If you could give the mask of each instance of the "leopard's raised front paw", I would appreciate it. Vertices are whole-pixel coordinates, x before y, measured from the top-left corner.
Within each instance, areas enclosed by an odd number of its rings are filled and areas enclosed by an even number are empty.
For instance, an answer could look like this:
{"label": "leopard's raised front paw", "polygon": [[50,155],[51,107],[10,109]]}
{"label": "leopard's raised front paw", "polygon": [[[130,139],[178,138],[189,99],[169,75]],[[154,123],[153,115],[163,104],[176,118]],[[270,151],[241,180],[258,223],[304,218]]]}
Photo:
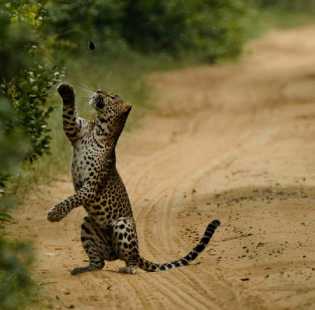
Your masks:
{"label": "leopard's raised front paw", "polygon": [[64,215],[55,208],[53,208],[49,210],[48,213],[47,217],[48,221],[53,222],[57,222],[63,219]]}
{"label": "leopard's raised front paw", "polygon": [[69,84],[63,83],[62,83],[58,85],[57,90],[61,97],[65,99],[73,99],[74,97],[74,92],[73,88]]}

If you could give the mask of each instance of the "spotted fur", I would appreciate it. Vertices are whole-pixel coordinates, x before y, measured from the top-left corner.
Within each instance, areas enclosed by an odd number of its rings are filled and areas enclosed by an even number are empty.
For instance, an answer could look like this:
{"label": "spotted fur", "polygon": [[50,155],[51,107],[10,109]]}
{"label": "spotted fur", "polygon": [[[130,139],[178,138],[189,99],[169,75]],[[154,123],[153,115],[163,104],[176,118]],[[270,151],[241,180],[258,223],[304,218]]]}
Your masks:
{"label": "spotted fur", "polygon": [[208,226],[200,242],[185,256],[175,261],[162,264],[151,262],[140,256],[135,223],[129,198],[125,187],[116,168],[115,148],[126,121],[131,108],[118,95],[112,95],[100,90],[96,91],[90,101],[97,113],[96,119],[91,122],[77,117],[75,107],[75,98],[73,88],[66,84],[61,84],[57,89],[63,100],[63,125],[65,133],[73,147],[72,175],[75,193],[48,211],[48,220],[52,222],[60,221],[75,208],[83,206],[87,213],[81,226],[81,241],[89,260],[89,265],[82,267],[75,268],[71,271],[72,275],[104,268],[105,262],[119,259],[124,260],[127,266],[120,270],[127,273],[135,273],[137,266],[146,271],[162,271],[187,265],[197,257],[205,248],[216,229],[221,223],[217,220],[212,221]]}

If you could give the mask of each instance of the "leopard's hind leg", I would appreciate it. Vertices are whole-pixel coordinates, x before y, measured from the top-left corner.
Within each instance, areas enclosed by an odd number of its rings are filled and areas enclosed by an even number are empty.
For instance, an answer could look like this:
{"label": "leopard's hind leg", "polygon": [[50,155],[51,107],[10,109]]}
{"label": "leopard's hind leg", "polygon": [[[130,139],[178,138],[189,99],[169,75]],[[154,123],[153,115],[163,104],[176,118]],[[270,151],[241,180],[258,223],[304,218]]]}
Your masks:
{"label": "leopard's hind leg", "polygon": [[74,268],[71,272],[72,275],[76,275],[82,273],[102,269],[105,265],[105,260],[113,260],[117,258],[112,246],[112,228],[102,229],[96,224],[88,217],[85,217],[83,222],[81,226],[81,241],[84,248],[89,258],[89,265],[81,267]]}
{"label": "leopard's hind leg", "polygon": [[133,217],[122,217],[115,221],[113,228],[113,243],[114,249],[117,254],[118,258],[126,262],[126,267],[120,268],[120,272],[132,274],[135,274],[139,261],[139,255],[138,242],[135,223]]}

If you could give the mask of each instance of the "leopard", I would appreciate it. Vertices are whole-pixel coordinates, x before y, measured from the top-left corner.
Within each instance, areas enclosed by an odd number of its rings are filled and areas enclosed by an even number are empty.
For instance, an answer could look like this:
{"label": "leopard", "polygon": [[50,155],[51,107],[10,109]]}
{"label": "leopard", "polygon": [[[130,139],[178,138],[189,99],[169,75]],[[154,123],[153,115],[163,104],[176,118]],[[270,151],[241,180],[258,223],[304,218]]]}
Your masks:
{"label": "leopard", "polygon": [[174,261],[163,263],[158,263],[145,259],[140,253],[135,221],[128,193],[116,166],[116,145],[123,130],[132,106],[118,95],[102,90],[96,90],[89,100],[89,105],[93,108],[95,116],[91,121],[78,116],[75,100],[75,95],[73,87],[65,82],[56,87],[63,103],[63,129],[65,134],[72,146],[72,158],[71,171],[74,189],[74,194],[57,204],[48,211],[47,219],[51,222],[59,222],[69,214],[74,208],[83,207],[87,213],[81,225],[81,242],[89,261],[88,265],[72,269],[71,274],[76,275],[86,272],[101,270],[108,261],[123,260],[126,265],[118,270],[123,273],[135,274],[138,268],[148,272],[164,271],[188,265],[206,248],[215,231],[220,225],[220,220],[214,220],[209,223],[202,237],[195,247],[186,255]]}

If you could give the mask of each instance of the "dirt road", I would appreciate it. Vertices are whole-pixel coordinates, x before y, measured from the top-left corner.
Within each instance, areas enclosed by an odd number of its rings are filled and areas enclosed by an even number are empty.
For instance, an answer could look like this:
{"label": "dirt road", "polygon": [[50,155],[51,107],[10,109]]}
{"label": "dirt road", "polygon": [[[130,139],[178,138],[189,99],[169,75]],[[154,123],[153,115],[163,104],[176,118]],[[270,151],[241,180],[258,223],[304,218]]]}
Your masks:
{"label": "dirt road", "polygon": [[70,276],[69,269],[81,265],[86,258],[80,245],[79,227],[85,211],[76,209],[61,223],[52,224],[46,221],[46,211],[73,191],[68,175],[51,186],[39,188],[37,193],[32,193],[25,206],[17,211],[17,224],[10,226],[15,236],[31,239],[37,251],[38,259],[34,272],[47,298],[43,303],[54,309],[199,309],[315,309],[315,87],[315,27],[306,27],[296,30],[273,32],[260,40],[250,43],[241,63],[193,68],[152,76],[150,81],[155,87],[155,109],[142,120],[139,128],[121,138],[118,154],[118,167],[126,184],[135,210],[141,251],[146,258],[161,262],[175,259],[186,253],[203,232],[207,223],[214,218],[219,218],[222,224],[207,249],[195,265],[163,273],[146,273],[141,271],[135,276],[116,273],[121,262],[109,263],[105,270],[76,277]]}

